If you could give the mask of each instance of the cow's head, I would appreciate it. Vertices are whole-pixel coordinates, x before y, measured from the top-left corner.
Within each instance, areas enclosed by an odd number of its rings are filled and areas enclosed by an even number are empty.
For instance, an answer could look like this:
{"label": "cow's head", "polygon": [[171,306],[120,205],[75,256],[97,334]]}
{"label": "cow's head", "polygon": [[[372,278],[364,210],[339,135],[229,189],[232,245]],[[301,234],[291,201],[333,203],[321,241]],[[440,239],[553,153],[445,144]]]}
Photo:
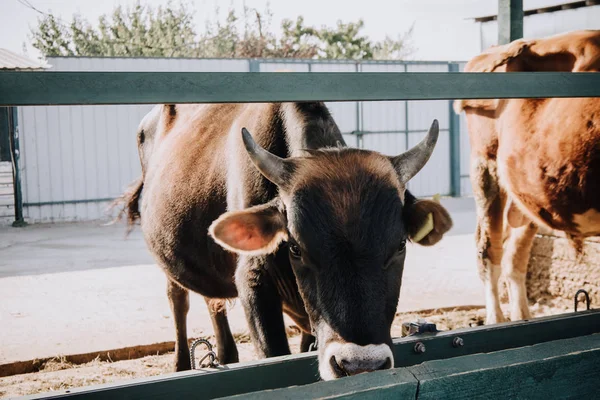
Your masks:
{"label": "cow's head", "polygon": [[[377,152],[341,147],[307,152],[306,156],[282,159],[270,153],[255,143],[249,132],[243,129],[243,140],[249,156],[262,175],[279,187],[279,201],[223,214],[210,228],[210,234],[220,245],[239,254],[262,255],[274,253],[281,245],[287,247],[297,283],[318,342],[320,375],[326,380],[359,373],[394,367],[390,330],[396,312],[406,251],[406,242],[418,234],[417,241],[425,245],[435,244],[451,226],[450,217],[443,207],[434,201],[417,201],[411,196],[411,205],[407,204],[405,193],[406,183],[428,162],[438,138],[438,124],[435,120],[425,139],[407,152],[395,157],[387,157]],[[428,220],[431,226],[425,233],[420,229]]]}

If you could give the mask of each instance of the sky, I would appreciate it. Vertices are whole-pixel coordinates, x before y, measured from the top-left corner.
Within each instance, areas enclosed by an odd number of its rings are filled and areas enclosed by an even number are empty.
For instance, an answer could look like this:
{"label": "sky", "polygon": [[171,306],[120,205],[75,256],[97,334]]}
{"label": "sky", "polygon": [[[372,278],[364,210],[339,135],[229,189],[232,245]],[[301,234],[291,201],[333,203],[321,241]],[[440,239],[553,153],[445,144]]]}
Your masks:
{"label": "sky", "polygon": [[[304,16],[306,25],[334,27],[338,19],[348,23],[362,18],[366,24],[363,33],[375,40],[381,40],[387,35],[395,37],[404,33],[414,23],[414,30],[411,39],[415,51],[410,58],[414,60],[441,60],[464,61],[480,52],[479,27],[471,18],[478,16],[495,15],[497,11],[497,0],[292,0],[188,0],[196,11],[196,19],[199,29],[203,27],[207,17],[214,15],[214,8],[218,5],[223,11],[231,7],[241,11],[244,5],[264,11],[267,2],[273,14],[272,27],[277,31],[283,18],[295,19],[299,15]],[[96,22],[99,16],[111,12],[116,5],[133,6],[137,0],[0,0],[0,46],[23,55],[23,43],[29,43],[28,34],[41,14],[33,9],[28,4],[43,12],[49,12],[69,21],[76,12],[91,21]],[[570,0],[524,0],[524,9],[541,7],[568,2]],[[167,0],[138,0],[143,4],[155,6],[167,4]],[[37,50],[27,45],[27,55],[33,58],[40,56]]]}

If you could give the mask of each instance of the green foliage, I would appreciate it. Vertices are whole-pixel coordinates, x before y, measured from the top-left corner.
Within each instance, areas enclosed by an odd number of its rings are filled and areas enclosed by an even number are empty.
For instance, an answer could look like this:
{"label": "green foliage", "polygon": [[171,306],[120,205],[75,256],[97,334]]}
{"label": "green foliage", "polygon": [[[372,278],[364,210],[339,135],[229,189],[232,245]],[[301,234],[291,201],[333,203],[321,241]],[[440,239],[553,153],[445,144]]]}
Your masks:
{"label": "green foliage", "polygon": [[33,35],[33,47],[37,48],[46,56],[67,56],[74,55],[70,45],[71,39],[70,31],[64,27],[64,25],[52,15],[46,15],[43,19],[39,20],[37,29]]}
{"label": "green foliage", "polygon": [[183,2],[175,6],[170,1],[166,6],[155,8],[138,4],[130,8],[116,7],[111,15],[101,15],[96,26],[76,14],[68,25],[51,14],[44,14],[31,33],[32,45],[46,56],[93,56],[235,58],[308,58],[331,59],[402,59],[411,53],[411,49],[407,44],[411,31],[395,40],[387,36],[384,41],[375,42],[360,33],[364,26],[364,21],[345,23],[339,20],[334,28],[323,27],[319,28],[307,26],[301,15],[295,21],[287,19],[282,21],[280,37],[276,37],[271,28],[272,14],[268,8],[262,13],[255,9],[245,8],[241,17],[233,10],[229,10],[223,23],[219,17],[218,7],[211,21],[207,21],[204,31],[197,33],[194,24],[194,12]]}

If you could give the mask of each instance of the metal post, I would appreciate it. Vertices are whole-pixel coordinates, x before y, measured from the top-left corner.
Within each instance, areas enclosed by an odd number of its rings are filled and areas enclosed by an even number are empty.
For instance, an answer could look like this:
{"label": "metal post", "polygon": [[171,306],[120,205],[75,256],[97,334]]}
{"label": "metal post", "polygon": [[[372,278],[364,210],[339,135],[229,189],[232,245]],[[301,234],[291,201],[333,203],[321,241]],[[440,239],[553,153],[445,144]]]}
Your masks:
{"label": "metal post", "polygon": [[497,20],[498,30],[498,44],[500,45],[507,44],[515,40],[523,37],[523,0],[498,0],[498,16]]}
{"label": "metal post", "polygon": [[[408,151],[410,147],[409,128],[409,112],[408,101],[404,99],[404,108],[405,122],[404,126],[405,142],[405,151]],[[408,71],[408,64],[404,63],[404,72],[407,73]],[[410,189],[411,185],[410,181],[406,183],[406,189]]]}
{"label": "metal post", "polygon": [[15,210],[15,220],[12,225],[14,227],[22,227],[27,225],[23,217],[23,205],[21,187],[21,181],[19,161],[20,158],[19,143],[18,116],[16,107],[10,107],[8,115],[9,123],[9,135],[11,158],[12,163],[13,179],[14,200]]}
{"label": "metal post", "polygon": [[249,62],[249,72],[260,72],[260,61],[256,59],[250,59]]}
{"label": "metal post", "polygon": [[[454,112],[452,101],[448,101],[449,107],[449,131],[450,153],[450,170],[451,192],[451,196],[456,197],[461,197],[461,181],[460,144],[460,116]],[[448,63],[448,72],[455,73],[459,73],[459,65],[456,63]]]}
{"label": "metal post", "polygon": [[[356,104],[356,148],[363,148],[362,134],[363,126],[363,122],[361,117],[362,111],[362,102],[357,101]],[[358,62],[355,65],[355,72],[361,72],[362,68]]]}

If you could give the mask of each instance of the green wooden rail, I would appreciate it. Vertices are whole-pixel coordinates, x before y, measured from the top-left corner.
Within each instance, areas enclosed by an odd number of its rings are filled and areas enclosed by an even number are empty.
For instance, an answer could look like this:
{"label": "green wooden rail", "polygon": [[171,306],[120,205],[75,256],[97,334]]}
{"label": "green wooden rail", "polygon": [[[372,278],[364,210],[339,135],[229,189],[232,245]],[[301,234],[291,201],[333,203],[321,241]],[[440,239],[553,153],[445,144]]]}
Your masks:
{"label": "green wooden rail", "polygon": [[[550,389],[565,384],[563,377],[579,374],[583,377],[590,377],[589,367],[597,377],[600,365],[600,309],[521,321],[449,331],[439,333],[396,339],[394,343],[395,369],[331,382],[318,382],[317,360],[314,352],[221,366],[218,370],[206,369],[133,380],[121,383],[94,386],[25,397],[22,399],[61,398],[93,400],[102,399],[138,399],[179,398],[210,399],[256,392],[256,398],[320,398],[335,394],[352,397],[357,390],[374,398],[391,394],[398,398],[402,394],[414,394],[418,382],[419,392],[423,398],[446,398],[463,393],[467,399],[478,393],[489,393],[492,387],[503,387],[507,398],[514,394],[515,376],[523,380],[527,375],[536,382],[527,381],[531,390],[538,388],[536,378]],[[568,364],[567,371],[559,373],[560,379],[555,381],[551,372],[564,362]],[[419,340],[426,346],[425,354],[414,353],[414,346]],[[452,344],[454,337],[463,338],[464,346],[455,348]],[[444,393],[454,387],[462,391]],[[600,387],[600,378],[591,383]],[[479,385],[469,391],[469,383]],[[422,389],[426,384],[431,392],[426,392]],[[504,382],[496,376],[507,376]],[[528,350],[528,346],[543,350]],[[589,390],[591,386],[584,386],[581,390]],[[566,348],[557,341],[569,344]],[[578,364],[583,370],[577,372]]]}
{"label": "green wooden rail", "polygon": [[290,388],[284,388],[237,395],[223,398],[232,399],[264,400],[295,399],[412,399],[471,399],[475,398],[498,399],[520,398],[535,399],[579,398],[600,393],[600,380],[597,375],[600,368],[600,333],[578,338],[560,340],[509,350],[459,357],[449,360],[430,361],[410,367],[377,372],[358,376],[352,379],[344,378],[339,380]]}
{"label": "green wooden rail", "polygon": [[364,101],[508,98],[577,97],[600,97],[600,73],[529,73],[525,72],[497,74],[489,73],[352,73],[290,73],[164,72],[17,72],[0,72],[0,106],[39,105],[145,104],[170,103],[276,102],[297,101]]}

